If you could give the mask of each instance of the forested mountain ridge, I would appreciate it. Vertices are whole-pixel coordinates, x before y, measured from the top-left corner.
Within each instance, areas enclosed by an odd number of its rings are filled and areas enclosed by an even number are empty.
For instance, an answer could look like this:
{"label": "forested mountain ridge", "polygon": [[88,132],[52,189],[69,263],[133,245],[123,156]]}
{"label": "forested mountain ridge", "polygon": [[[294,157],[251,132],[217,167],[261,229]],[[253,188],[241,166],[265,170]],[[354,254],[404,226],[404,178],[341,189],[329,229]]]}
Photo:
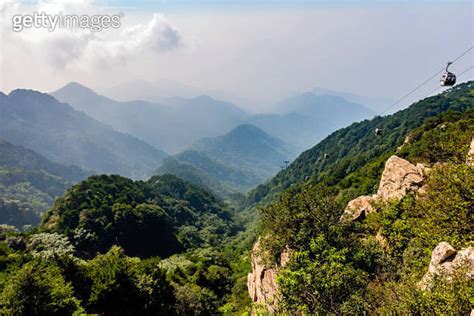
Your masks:
{"label": "forested mountain ridge", "polygon": [[202,185],[212,190],[221,196],[227,196],[232,193],[238,192],[243,193],[274,175],[286,161],[291,161],[296,154],[297,150],[279,139],[269,135],[257,127],[247,124],[237,126],[225,135],[212,138],[205,138],[196,142],[186,150],[165,160],[158,170],[158,174],[170,173],[182,177],[186,180],[198,185]]}
{"label": "forested mountain ridge", "polygon": [[221,197],[226,197],[233,193],[246,191],[263,180],[249,170],[244,170],[235,168],[210,157],[205,153],[194,150],[186,150],[178,154],[165,158],[160,166],[157,170],[157,174],[172,174],[201,187],[209,189],[217,195]]}
{"label": "forested mountain ridge", "polygon": [[[146,181],[135,181],[116,175],[101,175],[91,177],[71,187],[45,215],[39,229],[26,233],[19,233],[4,225],[0,226],[0,309],[2,313],[23,314],[52,314],[95,313],[130,314],[138,313],[166,315],[199,314],[215,314],[224,303],[234,295],[234,266],[229,260],[230,256],[223,251],[223,244],[243,228],[233,221],[232,214],[225,205],[211,194],[180,179],[170,175],[153,177]],[[21,286],[26,279],[30,286]],[[18,258],[26,260],[19,264]]]}
{"label": "forested mountain ridge", "polygon": [[[441,94],[423,99],[413,104],[409,107],[394,114],[354,123],[347,127],[336,131],[312,148],[302,153],[288,168],[281,171],[267,183],[258,186],[249,193],[248,206],[262,201],[266,203],[276,199],[280,193],[291,186],[298,186],[306,181],[315,182],[325,182],[332,185],[337,183],[345,192],[347,200],[366,193],[376,190],[377,182],[383,168],[384,160],[378,157],[387,158],[397,147],[401,145],[411,129],[418,127],[428,118],[450,110],[464,112],[474,107],[474,83],[470,81],[459,85]],[[374,132],[376,128],[382,129],[383,137],[377,137]],[[360,182],[353,179],[367,177],[366,181]],[[374,161],[370,166],[369,161]]]}
{"label": "forested mountain ridge", "polygon": [[13,91],[8,95],[0,94],[0,136],[8,141],[25,147],[34,150],[50,160],[68,165],[76,165],[84,169],[107,173],[116,173],[138,178],[143,178],[151,175],[156,166],[166,155],[161,151],[132,136],[120,133],[63,103],[59,102],[50,95],[30,90],[23,90],[19,89]]}
{"label": "forested mountain ridge", "polygon": [[[418,111],[403,110],[391,116],[403,115],[404,122],[418,126],[410,129],[408,125],[404,136],[396,139],[397,133],[386,133],[377,137],[380,152],[366,156],[356,169],[341,174],[333,173],[339,165],[334,163],[328,167],[329,171],[304,179],[282,192],[265,207],[260,207],[260,238],[253,251],[252,268],[248,281],[249,292],[257,312],[299,313],[320,314],[332,313],[351,314],[421,314],[425,313],[455,315],[469,314],[472,309],[472,280],[474,257],[472,242],[474,184],[472,174],[474,147],[474,95],[473,82],[468,82],[435,97],[425,99],[413,105]],[[350,153],[350,149],[341,137],[351,135],[348,131],[341,130],[336,132],[339,141],[327,142],[321,153],[343,150]],[[398,126],[397,121],[389,120],[378,124],[394,123],[394,129]],[[417,123],[420,116],[424,122]]]}
{"label": "forested mountain ridge", "polygon": [[102,175],[91,177],[70,188],[63,197],[58,199],[53,206],[44,216],[42,226],[46,231],[64,234],[74,241],[78,254],[87,257],[93,257],[96,252],[104,253],[114,244],[121,246],[127,255],[143,257],[155,256],[166,257],[172,254],[193,248],[213,246],[235,232],[236,227],[224,205],[212,195],[205,191],[171,175],[155,176],[146,181],[135,181],[119,176]]}
{"label": "forested mountain ridge", "polygon": [[24,148],[23,147],[14,145],[0,138],[0,166],[5,166],[21,168],[39,171],[44,171],[48,173],[65,179],[72,182],[76,182],[83,179],[88,176],[91,172],[86,172],[76,166],[66,166],[51,161],[38,154],[32,150]]}
{"label": "forested mountain ridge", "polygon": [[41,214],[49,208],[53,203],[55,198],[63,194],[70,185],[87,177],[90,173],[86,172],[75,166],[64,166],[50,161],[31,150],[26,149],[20,146],[16,146],[4,140],[0,139],[0,223],[3,224],[13,225],[20,229],[24,225],[35,225],[39,223]]}

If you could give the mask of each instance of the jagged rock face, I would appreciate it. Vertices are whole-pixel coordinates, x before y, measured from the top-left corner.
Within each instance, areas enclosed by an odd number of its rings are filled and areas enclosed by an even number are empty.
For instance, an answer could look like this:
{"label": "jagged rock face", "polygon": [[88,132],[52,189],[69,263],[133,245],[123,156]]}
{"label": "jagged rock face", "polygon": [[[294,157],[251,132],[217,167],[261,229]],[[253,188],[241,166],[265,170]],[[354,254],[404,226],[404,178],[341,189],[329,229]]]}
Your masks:
{"label": "jagged rock face", "polygon": [[280,265],[271,267],[266,266],[261,256],[260,240],[258,240],[252,251],[252,272],[248,274],[248,278],[247,285],[250,296],[253,302],[267,309],[268,313],[275,313],[278,303],[278,286],[276,282],[276,278],[279,268],[285,266],[291,257],[291,250],[285,248],[280,257]]}
{"label": "jagged rock face", "polygon": [[429,267],[427,272],[423,277],[419,284],[422,289],[428,289],[433,278],[437,276],[445,277],[449,279],[458,269],[463,268],[467,269],[466,275],[470,280],[474,279],[474,247],[471,247],[463,249],[458,252],[447,242],[442,242],[433,250]]}
{"label": "jagged rock face", "polygon": [[377,198],[377,195],[371,196],[361,196],[357,198],[350,201],[346,207],[342,216],[340,220],[343,221],[351,221],[362,220],[366,217],[368,213],[375,211],[375,209],[372,204]]}
{"label": "jagged rock face", "polygon": [[394,155],[387,160],[381,179],[377,195],[379,197],[383,200],[388,200],[394,198],[400,199],[408,193],[411,192],[415,192],[423,186],[426,173],[426,168],[422,164],[414,165],[407,161]]}

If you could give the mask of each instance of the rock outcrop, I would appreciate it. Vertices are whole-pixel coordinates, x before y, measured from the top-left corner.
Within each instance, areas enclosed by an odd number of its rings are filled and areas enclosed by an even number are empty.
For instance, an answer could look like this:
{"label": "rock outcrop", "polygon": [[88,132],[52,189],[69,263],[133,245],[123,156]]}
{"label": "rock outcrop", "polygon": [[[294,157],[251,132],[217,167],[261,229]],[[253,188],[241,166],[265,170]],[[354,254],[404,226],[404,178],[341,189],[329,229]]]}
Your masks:
{"label": "rock outcrop", "polygon": [[374,203],[378,200],[385,201],[396,198],[399,199],[411,192],[416,192],[423,188],[425,183],[426,175],[429,169],[421,164],[414,165],[406,160],[393,155],[387,161],[379,184],[379,188],[376,195],[368,196],[362,196],[350,201],[347,205],[343,214],[340,219],[342,221],[352,221],[364,219],[368,213],[375,211]]}
{"label": "rock outcrop", "polygon": [[346,207],[343,214],[341,218],[342,221],[350,221],[363,220],[367,215],[376,210],[372,204],[377,198],[377,194],[372,196],[361,196],[357,198],[350,201]]}
{"label": "rock outcrop", "polygon": [[423,277],[419,284],[422,289],[428,289],[434,277],[437,276],[444,277],[449,279],[460,269],[466,269],[466,275],[470,280],[474,279],[474,246],[457,251],[447,242],[442,242],[433,250],[429,267],[427,272]]}
{"label": "rock outcrop", "polygon": [[466,163],[469,166],[474,167],[474,138],[472,138],[469,151],[467,156]]}
{"label": "rock outcrop", "polygon": [[384,171],[383,171],[377,194],[382,200],[388,200],[394,198],[400,199],[408,193],[411,192],[415,192],[423,186],[427,169],[421,164],[413,165],[408,161],[393,155],[386,162]]}
{"label": "rock outcrop", "polygon": [[291,255],[291,250],[285,249],[280,256],[280,263],[276,266],[268,267],[264,262],[261,251],[260,240],[254,245],[252,252],[252,272],[248,274],[248,278],[247,285],[250,296],[253,302],[265,308],[269,313],[273,313],[276,311],[278,303],[278,286],[276,282],[276,278],[279,268],[284,267],[290,259]]}

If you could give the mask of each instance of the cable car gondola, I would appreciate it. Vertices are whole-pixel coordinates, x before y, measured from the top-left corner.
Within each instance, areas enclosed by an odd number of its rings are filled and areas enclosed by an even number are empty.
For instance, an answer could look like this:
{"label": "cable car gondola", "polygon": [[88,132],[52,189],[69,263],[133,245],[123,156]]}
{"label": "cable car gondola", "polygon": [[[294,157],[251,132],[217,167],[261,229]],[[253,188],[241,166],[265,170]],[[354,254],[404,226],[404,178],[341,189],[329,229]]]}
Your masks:
{"label": "cable car gondola", "polygon": [[452,64],[452,62],[448,62],[445,71],[442,76],[440,81],[440,85],[443,86],[453,86],[456,82],[456,77],[454,73],[448,71],[448,67]]}

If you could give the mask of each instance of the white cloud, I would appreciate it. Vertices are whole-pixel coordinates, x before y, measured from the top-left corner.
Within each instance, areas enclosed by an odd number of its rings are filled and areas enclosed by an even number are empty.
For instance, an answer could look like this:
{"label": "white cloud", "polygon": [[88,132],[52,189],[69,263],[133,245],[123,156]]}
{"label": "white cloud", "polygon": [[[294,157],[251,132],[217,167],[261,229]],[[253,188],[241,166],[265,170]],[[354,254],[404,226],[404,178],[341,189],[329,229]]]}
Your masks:
{"label": "white cloud", "polygon": [[182,37],[178,30],[160,14],[155,13],[147,24],[124,25],[122,16],[122,26],[119,30],[109,29],[98,32],[92,32],[87,29],[56,29],[51,32],[45,29],[25,29],[21,32],[12,32],[11,17],[16,14],[24,14],[36,11],[48,14],[87,14],[91,15],[104,14],[116,14],[120,12],[105,12],[103,8],[96,6],[89,0],[44,1],[43,0],[34,5],[21,5],[17,2],[9,2],[11,5],[1,7],[3,17],[1,25],[4,37],[3,42],[8,45],[26,50],[37,58],[41,58],[46,62],[57,69],[66,68],[75,68],[86,70],[98,66],[115,65],[119,63],[123,64],[139,55],[155,55],[174,50],[182,46]]}
{"label": "white cloud", "polygon": [[182,38],[178,31],[161,15],[155,13],[150,21],[144,25],[136,25],[126,28],[124,28],[117,39],[109,39],[101,34],[98,34],[88,42],[83,54],[84,60],[87,64],[98,65],[113,65],[117,63],[125,63],[129,60],[140,56],[157,54],[162,53],[176,49],[182,46]]}

